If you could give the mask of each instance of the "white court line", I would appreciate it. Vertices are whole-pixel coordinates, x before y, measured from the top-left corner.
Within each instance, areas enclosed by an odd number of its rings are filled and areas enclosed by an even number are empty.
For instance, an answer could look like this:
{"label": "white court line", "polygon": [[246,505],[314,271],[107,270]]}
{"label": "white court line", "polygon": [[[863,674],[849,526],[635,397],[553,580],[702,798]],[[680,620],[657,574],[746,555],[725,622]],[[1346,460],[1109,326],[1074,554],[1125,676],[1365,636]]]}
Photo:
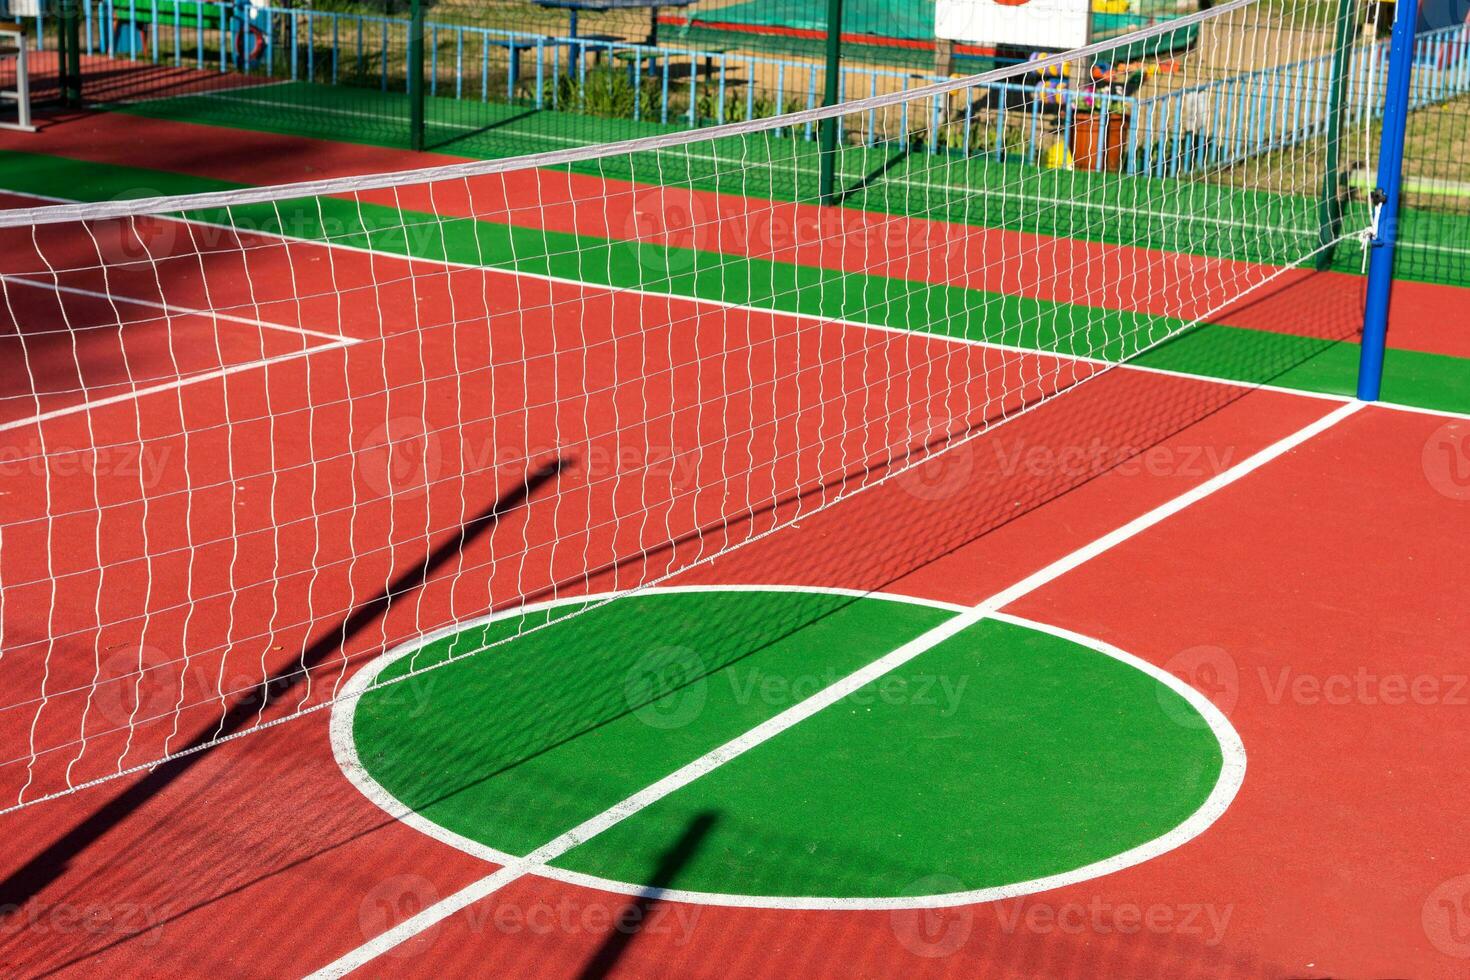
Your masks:
{"label": "white court line", "polygon": [[1425,408],[1384,401],[1370,403],[1374,407],[1402,413],[1432,416],[1460,420],[1470,420],[1470,412],[1458,412],[1451,410]]}
{"label": "white court line", "polygon": [[[947,343],[1119,369],[1139,373],[1203,381],[1239,389],[1269,391],[1299,397],[1345,403],[1355,400],[1348,396],[1142,365],[1126,361],[1113,361],[1071,353],[1056,352],[903,327],[816,315],[676,293],[598,283],[529,271],[440,259],[423,258],[384,252],[333,241],[304,238],[257,230],[243,230],[219,223],[161,214],[151,216],[155,219],[223,230],[238,236],[253,236],[365,254],[381,261],[390,259],[408,263],[422,263],[503,275],[588,290],[663,300],[673,300],[745,313],[817,324],[829,324],[909,337],[927,338]],[[71,199],[33,193],[3,190],[8,195],[58,203],[80,203]],[[1258,289],[1294,267],[1283,267],[1249,289]],[[1400,406],[1408,411],[1421,411],[1413,406]],[[1164,341],[1187,331],[1177,331]]]}
{"label": "white court line", "polygon": [[[1047,196],[903,177],[885,176],[882,182],[930,191],[948,192],[961,199],[982,196],[1042,204],[1061,205],[1096,211],[1112,212],[1137,216],[1156,216],[1163,221],[1175,222],[1187,220],[1193,223],[1280,233],[1281,227],[1203,215],[1185,215],[1181,212],[1154,212],[1121,204]],[[380,120],[382,116],[374,112],[284,101],[243,98],[232,93],[270,86],[242,86],[216,93],[186,93],[168,98],[206,97],[216,100],[344,117]],[[820,171],[804,161],[789,165],[781,160],[759,161],[744,160],[713,154],[692,152],[685,146],[636,151],[656,156],[666,155],[718,164],[738,163],[749,168],[814,175]],[[528,138],[578,147],[588,145],[588,140],[517,128],[513,123],[498,125],[492,120],[480,127],[425,118],[425,127],[456,131],[468,136],[491,125],[495,132],[517,138]],[[867,172],[848,173],[839,169],[835,176],[838,181],[860,181],[866,179]],[[1316,234],[1303,231],[1301,237],[1306,238]],[[848,148],[876,150],[875,146]],[[556,111],[548,108],[535,111]]]}
{"label": "white court line", "polygon": [[[293,79],[282,79],[269,82],[237,85],[222,89],[201,90],[194,92],[178,92],[153,97],[88,103],[88,107],[108,109],[120,105],[134,106],[211,95],[217,92],[229,92],[249,90],[267,89],[297,84]],[[294,105],[289,102],[284,105]]]}
{"label": "white court line", "polygon": [[132,297],[107,293],[21,277],[11,274],[0,274],[1,281],[69,294],[104,300],[125,305],[140,306],[160,311],[172,316],[196,316],[260,328],[313,337],[335,343],[347,338],[342,335],[282,324],[208,310],[185,307]]}
{"label": "white court line", "polygon": [[245,362],[201,374],[134,389],[111,396],[90,400],[23,418],[0,423],[0,432],[45,422],[57,418],[91,411],[97,408],[132,400],[159,392],[178,389],[200,383],[334,349],[342,349],[362,342],[351,338],[340,338],[334,343],[330,343],[268,358]]}
{"label": "white court line", "polygon": [[1353,401],[1343,405],[1225,471],[1046,566],[871,663],[575,827],[517,860],[394,926],[311,975],[322,980],[344,976],[459,911],[545,865],[579,845],[904,664],[999,610],[1251,473],[1363,409],[1367,403]]}
{"label": "white court line", "polygon": [[[368,111],[262,99],[244,98],[233,93],[241,91],[252,91],[256,88],[266,86],[244,86],[219,93],[187,93],[172,98],[208,97],[212,100],[247,104],[269,108],[300,110],[312,113],[382,121],[382,114]],[[487,126],[493,126],[497,132],[519,137],[529,137],[572,146],[585,146],[587,140],[528,131],[521,131],[509,126],[496,125],[494,120],[488,120],[481,126],[468,126],[425,118],[424,125],[430,128],[459,131],[469,135]]]}
{"label": "white court line", "polygon": [[[424,258],[384,252],[338,242],[292,236],[258,230],[243,230],[218,223],[161,214],[152,216],[159,220],[219,229],[238,236],[252,236],[342,250],[370,256],[380,261],[392,259],[406,263],[422,263],[503,275],[609,293],[618,293],[645,298],[678,301],[776,318],[835,325],[911,337],[930,338],[948,343],[1088,364],[1138,373],[1202,381],[1244,390],[1259,390],[1343,404],[1353,402],[1355,397],[1271,384],[1243,381],[1211,375],[1141,365],[1127,361],[1111,361],[1082,355],[1048,351],[910,328],[890,326],[861,321],[820,316],[675,293],[597,283],[529,271],[439,259]],[[1470,414],[1379,401],[1372,404],[1412,412],[1470,419]],[[0,193],[55,203],[81,203],[73,199],[0,189]],[[1266,285],[1294,267],[1282,267],[1242,295]],[[1163,339],[1167,341],[1188,331],[1179,331]]]}
{"label": "white court line", "polygon": [[227,366],[216,370],[130,390],[112,396],[88,400],[72,405],[22,418],[0,423],[0,433],[24,427],[165,391],[177,389],[325,351],[353,346],[363,341],[351,337],[211,311],[171,305],[132,297],[110,294],[7,274],[2,274],[0,280],[7,283],[106,300],[126,305],[135,305],[161,311],[170,316],[198,316],[262,329],[279,331],[326,340],[326,344],[274,356]]}
{"label": "white court line", "polygon": [[[1095,651],[1146,674],[1190,703],[1214,734],[1223,754],[1220,774],[1205,801],[1187,818],[1158,837],[1099,861],[1058,874],[978,889],[916,896],[883,897],[781,896],[703,892],[635,885],[548,865],[536,869],[536,876],[601,891],[697,905],[792,910],[880,910],[948,907],[1014,898],[1095,878],[1149,860],[1196,837],[1224,813],[1244,779],[1246,749],[1229,720],[1202,694],[1167,671],[1103,641],[1054,626],[995,612],[989,618],[1053,635]],[[332,711],[329,730],[334,759],[348,780],[387,815],[427,836],[495,865],[510,865],[520,857],[458,834],[409,808],[369,774],[358,754],[352,727],[362,694],[374,688],[375,681],[386,667],[436,641],[499,620],[541,610],[618,598],[616,594],[606,593],[555,599],[454,624],[397,646],[354,673]],[[830,595],[924,606],[958,614],[968,611],[969,606],[894,593],[827,587],[760,585],[682,585],[642,590],[638,596],[765,592]],[[465,651],[455,658],[476,653]]]}
{"label": "white court line", "polygon": [[[926,191],[948,192],[961,199],[982,196],[1050,205],[1065,205],[1086,210],[1120,213],[1137,217],[1156,215],[1162,220],[1173,222],[1185,220],[1195,223],[1279,233],[1282,229],[1277,226],[1199,215],[1186,216],[1180,212],[1156,212],[1120,204],[1031,194],[903,177],[885,176],[882,183],[902,185]],[[291,109],[353,118],[382,119],[379,115],[370,112],[279,101],[242,98],[229,93],[250,90],[244,87],[208,96],[217,100],[244,103],[267,107],[287,107]],[[495,126],[496,132],[519,138],[528,138],[574,146],[588,145],[586,140],[520,129],[513,124]],[[737,162],[736,158],[704,153],[689,152],[687,147],[655,148],[639,152],[657,156],[667,154],[678,158],[725,164]],[[758,161],[740,160],[743,166],[780,172],[793,171],[814,176],[819,170],[803,161],[789,166],[783,160]],[[466,136],[473,135],[479,128],[425,118],[424,126],[461,132]],[[848,173],[839,169],[835,178],[840,181],[860,181],[866,179],[867,172]]]}
{"label": "white court line", "polygon": [[[1137,364],[1129,361],[1110,361],[1083,355],[1055,352],[933,332],[846,319],[821,317],[802,313],[675,293],[603,284],[540,273],[440,259],[431,259],[381,252],[359,246],[255,230],[244,230],[218,223],[159,214],[153,217],[159,220],[219,229],[238,236],[253,236],[363,254],[379,260],[391,259],[407,263],[421,262],[445,267],[479,271],[608,293],[620,293],[643,298],[678,301],[776,318],[848,327],[910,337],[929,338],[948,343],[1124,370],[1130,372],[1201,381],[1238,389],[1264,391],[1343,404],[1354,403],[1355,397],[1267,383],[1259,383]],[[1422,407],[1381,400],[1371,403],[1375,407],[1407,413],[1470,420],[1470,413]],[[74,199],[0,189],[0,193],[56,203],[81,203]],[[1253,290],[1274,280],[1291,267],[1285,267],[1253,286]]]}

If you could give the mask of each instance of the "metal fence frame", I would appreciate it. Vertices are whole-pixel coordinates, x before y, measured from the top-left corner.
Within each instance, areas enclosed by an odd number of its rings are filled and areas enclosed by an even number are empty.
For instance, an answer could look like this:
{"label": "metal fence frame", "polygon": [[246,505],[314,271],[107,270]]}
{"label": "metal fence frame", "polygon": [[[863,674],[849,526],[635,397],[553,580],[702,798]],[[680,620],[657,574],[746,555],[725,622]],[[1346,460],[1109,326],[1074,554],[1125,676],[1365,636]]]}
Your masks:
{"label": "metal fence frame", "polygon": [[[1122,171],[1168,177],[1237,164],[1256,156],[1285,149],[1322,135],[1328,126],[1326,100],[1308,95],[1325,91],[1332,53],[1327,53],[1145,97],[1082,93],[1047,111],[1034,99],[1024,109],[1007,108],[1006,95],[1031,90],[1021,83],[989,83],[975,88],[1001,94],[987,115],[931,99],[928,125],[912,125],[907,105],[898,130],[917,134],[930,153],[955,151],[945,128],[962,128],[961,149],[1016,159],[1003,138],[975,148],[975,134],[988,128],[1004,133],[1008,113],[1027,112],[1032,136],[1018,157],[1026,163],[1040,163],[1042,138],[1067,138],[1079,111],[1100,111],[1105,135],[1108,117],[1126,115]],[[633,97],[630,119],[691,127],[728,121],[730,94],[743,84],[745,119],[763,98],[781,111],[816,107],[821,99],[823,66],[813,61],[595,38],[561,36],[428,21],[426,80],[430,97],[490,101],[502,81],[513,102],[519,86],[531,86],[526,103],[538,109],[569,110],[554,80],[573,70],[578,87],[602,66],[623,64],[635,94],[651,82],[656,104],[647,112],[642,97]],[[202,27],[208,19],[237,31],[236,4],[223,0],[107,0],[83,3],[83,52],[226,72],[241,70],[264,77],[337,84],[348,67],[361,79],[365,65],[377,59],[379,89],[394,90],[395,77],[390,67],[395,38],[407,35],[408,18],[296,8],[250,7],[249,22],[265,35],[265,50],[259,59],[245,64],[220,27]],[[1470,93],[1470,25],[1455,25],[1415,36],[1411,109],[1438,104]],[[1352,123],[1381,117],[1390,41],[1384,39],[1352,50],[1344,111]],[[906,91],[941,80],[934,76],[879,67],[843,66],[839,80],[840,98],[859,98],[886,90]],[[890,137],[872,116],[842,117],[842,142],[872,146]],[[146,57],[135,42],[119,53],[117,22],[146,25]],[[504,77],[492,76],[492,51],[506,52]],[[699,88],[710,93],[708,116],[699,112]],[[179,11],[193,8],[196,27],[183,24]],[[756,72],[775,82],[757,95]],[[815,140],[815,126],[799,127],[801,138]],[[194,57],[184,59],[186,37]],[[674,99],[689,103],[675,112]],[[1046,123],[1046,112],[1061,117]]]}

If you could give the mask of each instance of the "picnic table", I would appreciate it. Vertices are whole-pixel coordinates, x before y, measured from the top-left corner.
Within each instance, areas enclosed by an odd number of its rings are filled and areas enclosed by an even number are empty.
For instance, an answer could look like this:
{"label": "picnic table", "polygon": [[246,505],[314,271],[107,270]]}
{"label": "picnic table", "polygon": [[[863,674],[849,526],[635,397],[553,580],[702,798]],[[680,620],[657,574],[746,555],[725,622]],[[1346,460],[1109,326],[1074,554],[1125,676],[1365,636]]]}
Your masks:
{"label": "picnic table", "polygon": [[[574,76],[577,70],[579,13],[583,11],[596,12],[629,9],[645,9],[650,11],[648,32],[645,43],[650,46],[655,46],[657,41],[659,10],[665,7],[683,8],[691,5],[697,0],[533,0],[537,5],[546,8],[567,9],[569,16],[568,39],[573,42],[570,46],[569,69]],[[602,35],[592,37],[582,36],[584,40],[616,41],[621,39]]]}

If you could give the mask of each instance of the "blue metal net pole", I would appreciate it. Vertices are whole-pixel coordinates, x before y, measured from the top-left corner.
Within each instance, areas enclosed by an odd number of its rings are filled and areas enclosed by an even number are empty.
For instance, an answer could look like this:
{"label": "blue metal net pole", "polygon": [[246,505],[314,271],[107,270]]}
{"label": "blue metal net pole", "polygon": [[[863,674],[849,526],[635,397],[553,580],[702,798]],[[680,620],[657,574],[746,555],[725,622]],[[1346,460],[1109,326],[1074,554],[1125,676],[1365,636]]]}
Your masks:
{"label": "blue metal net pole", "polygon": [[1361,400],[1372,401],[1379,398],[1383,373],[1388,314],[1398,227],[1402,169],[1413,58],[1417,3],[1413,0],[1397,0],[1392,32],[1377,180],[1377,185],[1372,192],[1373,230],[1369,245],[1370,256],[1357,394]]}

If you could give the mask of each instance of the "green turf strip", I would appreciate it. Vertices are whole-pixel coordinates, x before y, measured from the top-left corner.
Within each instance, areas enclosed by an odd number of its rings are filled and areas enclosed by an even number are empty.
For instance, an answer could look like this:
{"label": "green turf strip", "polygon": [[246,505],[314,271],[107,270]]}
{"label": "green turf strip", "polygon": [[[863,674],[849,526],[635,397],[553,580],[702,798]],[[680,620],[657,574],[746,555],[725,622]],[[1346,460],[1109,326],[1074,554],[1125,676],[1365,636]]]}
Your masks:
{"label": "green turf strip", "polygon": [[[195,219],[434,260],[447,260],[832,318],[841,318],[1046,351],[1116,360],[1134,355],[1145,344],[1177,334],[1184,324],[1173,318],[1132,313],[682,249],[549,232],[466,218],[447,219],[344,200],[320,199],[291,210],[272,203],[190,214]],[[1139,358],[1137,363],[1211,377],[1337,394],[1352,394],[1356,378],[1357,345],[1225,326],[1210,326],[1185,333]],[[0,153],[0,185],[18,192],[61,197],[83,193],[92,200],[229,189],[238,185],[191,176],[18,153]],[[1388,358],[1384,397],[1411,406],[1470,412],[1470,360],[1397,350]]]}
{"label": "green turf strip", "polygon": [[[628,882],[708,891],[785,895],[883,896],[909,894],[920,879],[941,874],[963,889],[996,886],[1072,870],[1166,834],[1200,806],[1219,777],[1222,755],[1214,734],[1182,697],[1133,667],[1051,635],[986,620],[563,856],[558,866]],[[942,621],[952,614],[913,604],[812,594],[731,592],[634,596],[402,684],[369,692],[358,703],[354,732],[360,758],[379,784],[438,824],[475,841],[516,854],[527,852]],[[423,652],[419,664],[482,644],[484,626]],[[409,669],[407,658],[389,666],[385,678]],[[488,630],[508,636],[514,621]]]}
{"label": "green turf strip", "polygon": [[[1292,264],[1317,245],[1319,202],[1312,194],[1271,192],[1175,178],[1044,170],[1033,160],[1009,161],[889,147],[847,146],[839,152],[838,175],[850,205],[877,211],[1279,264]],[[125,110],[151,117],[325,139],[408,147],[408,104],[404,94],[343,85],[284,82],[264,86],[140,103]],[[688,129],[688,119],[636,120],[537,108],[529,101],[512,104],[441,97],[427,99],[428,140],[431,150],[481,158],[503,157],[588,144],[599,144]],[[817,192],[817,147],[812,141],[759,137],[711,142],[638,158],[607,159],[572,165],[580,172],[784,200],[814,200]],[[1396,276],[1470,287],[1470,216],[1404,207]],[[1344,242],[1334,252],[1332,268],[1358,272],[1363,257],[1357,242]],[[1345,209],[1344,228],[1366,228],[1370,217],[1365,203],[1354,199]],[[1148,147],[1141,147],[1137,166],[1157,169]]]}
{"label": "green turf strip", "polygon": [[[836,167],[847,205],[876,212],[1276,264],[1290,264],[1318,246],[1319,206],[1314,197],[1170,178],[1048,170],[1029,160],[929,153],[925,147],[843,146]],[[367,89],[297,82],[159,100],[126,108],[149,117],[404,147],[408,129],[395,114],[404,110],[404,96]],[[819,155],[816,142],[784,134],[761,133],[694,143],[660,152],[607,157],[570,165],[571,169],[596,176],[778,200],[815,201],[818,196]],[[683,131],[689,123],[606,118],[547,109],[442,98],[427,100],[428,140],[437,150],[478,157],[499,157]],[[1356,269],[1361,256],[1355,243],[1343,243],[1336,258],[1341,268]],[[1353,204],[1345,218],[1347,228],[1367,225],[1367,208]],[[1148,152],[1142,153],[1139,166],[1153,166]]]}

